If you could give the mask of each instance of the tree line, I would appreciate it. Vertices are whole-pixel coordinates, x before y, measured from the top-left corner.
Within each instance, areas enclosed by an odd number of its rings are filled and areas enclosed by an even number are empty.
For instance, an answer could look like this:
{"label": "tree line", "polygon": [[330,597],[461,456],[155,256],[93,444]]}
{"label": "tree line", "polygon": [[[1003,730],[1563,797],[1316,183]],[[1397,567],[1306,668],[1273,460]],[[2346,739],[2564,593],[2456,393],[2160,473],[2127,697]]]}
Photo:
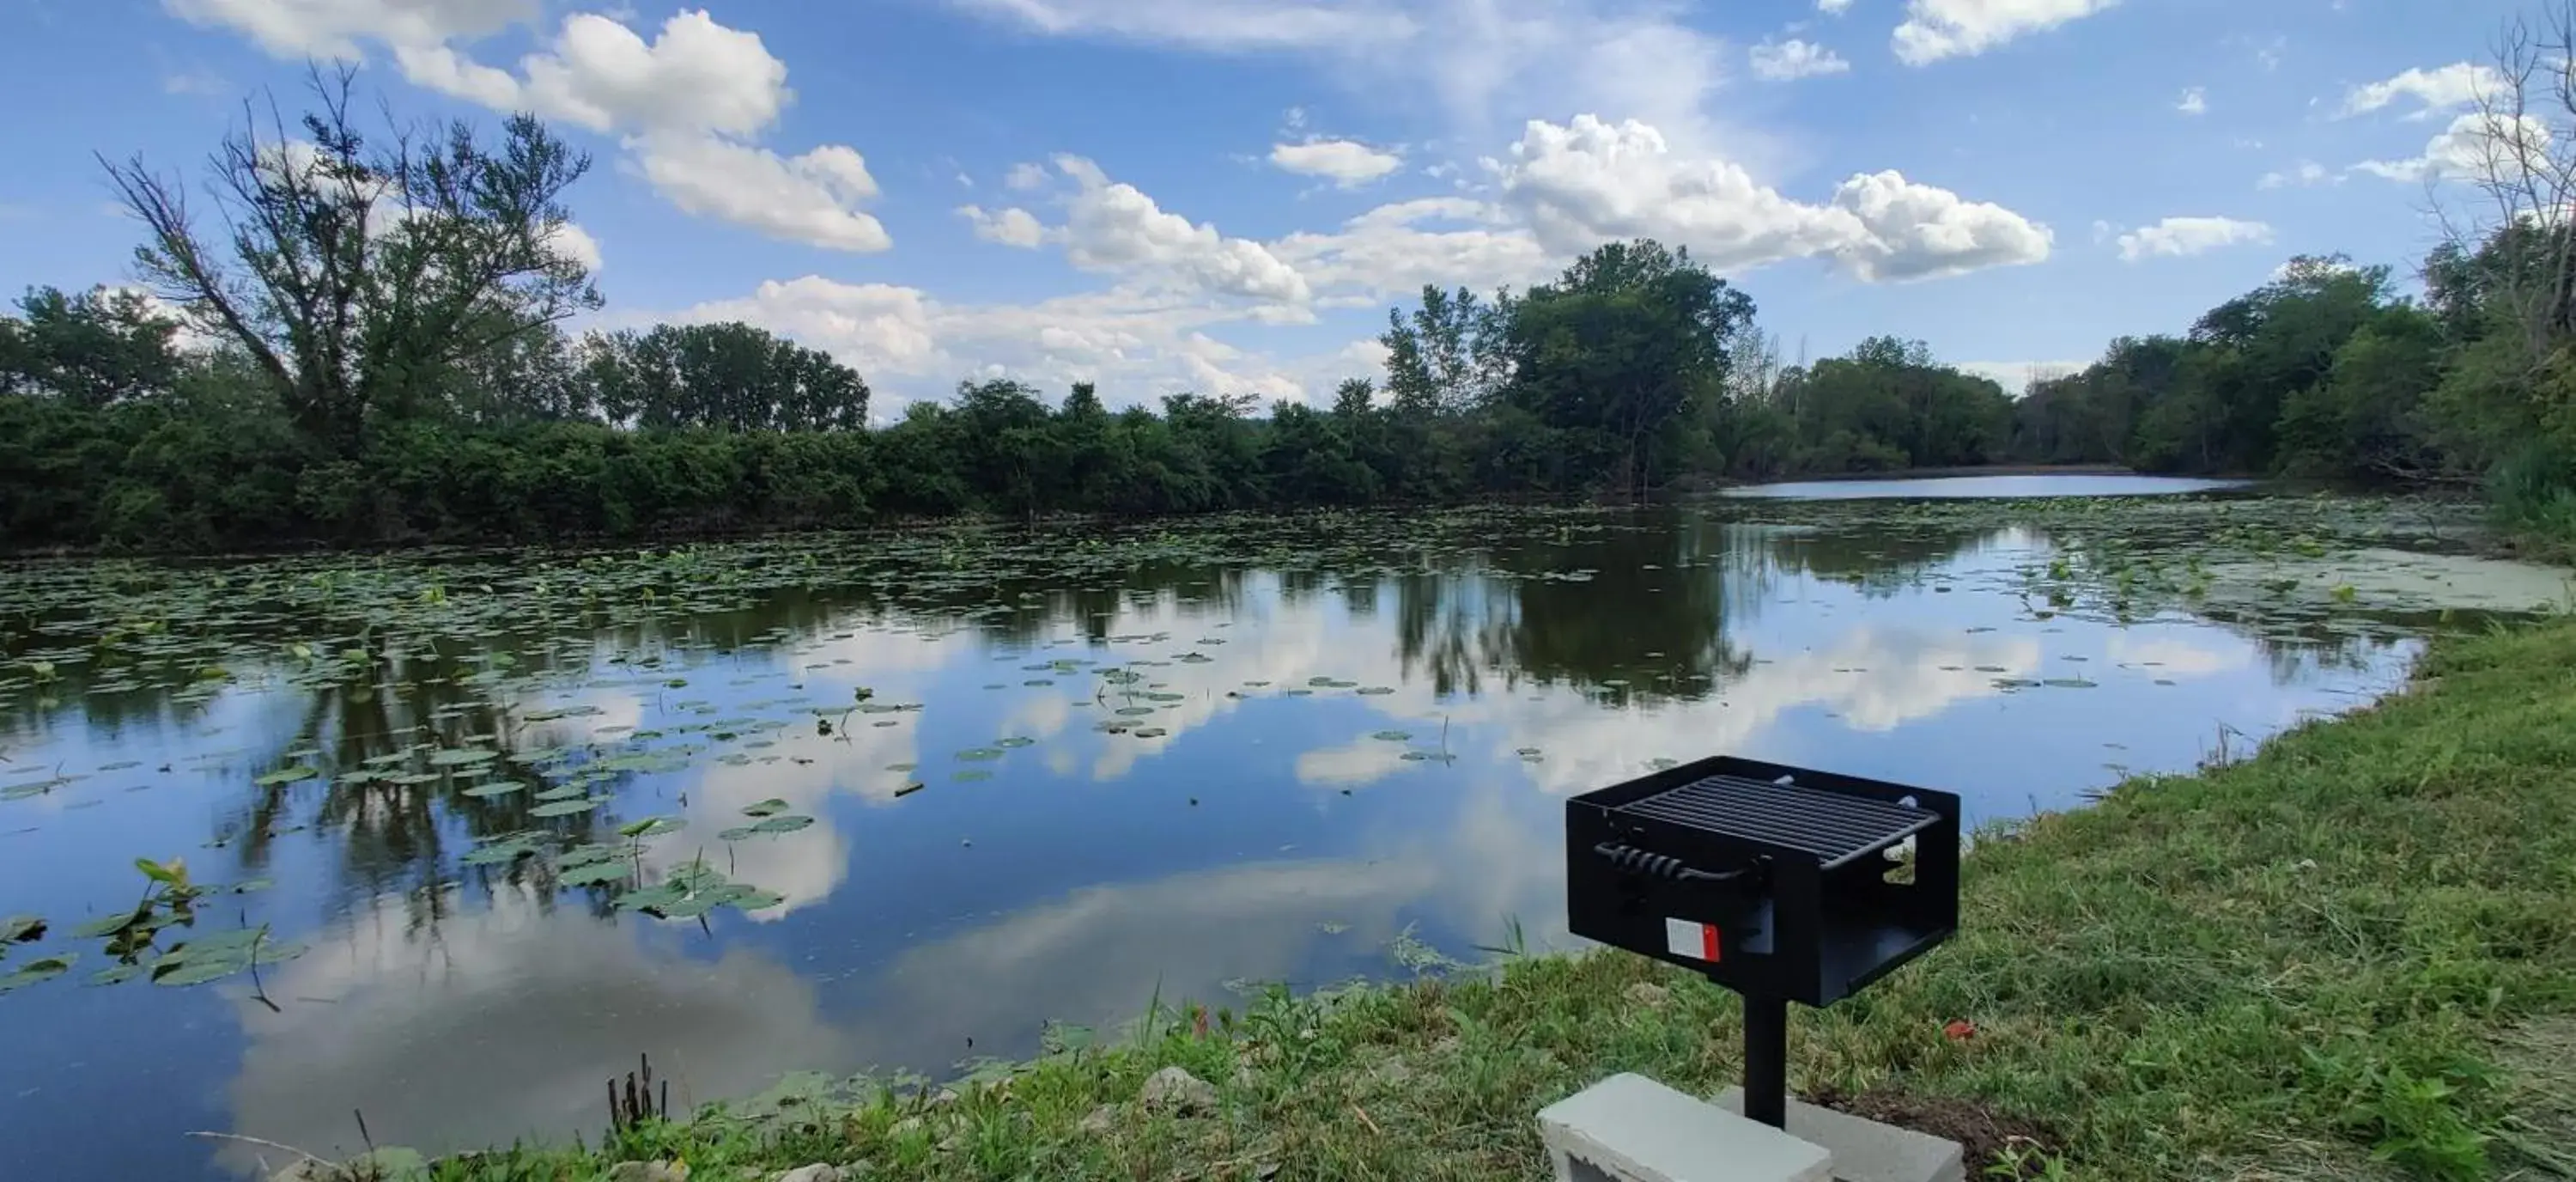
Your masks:
{"label": "tree line", "polygon": [[1936,360],[1921,342],[1872,337],[1841,357],[1785,362],[1748,294],[1654,241],[1606,243],[1545,284],[1487,295],[1432,287],[1388,316],[1384,373],[1344,381],[1326,407],[1203,392],[1112,412],[1087,383],[1056,397],[1014,380],[977,381],[874,425],[865,379],[830,356],[741,323],[570,334],[564,325],[601,301],[568,239],[565,193],[590,165],[533,116],[510,119],[492,141],[465,125],[359,130],[346,73],[314,77],[317,102],[293,136],[275,112],[227,136],[202,178],[222,232],[190,205],[184,183],[133,160],[105,166],[146,233],[133,267],[147,289],[31,290],[0,324],[0,544],[202,550],[283,545],[636,537],[701,531],[859,525],[912,516],[1164,513],[1502,498],[1638,497],[1725,480],[2019,462],[2112,462],[2152,471],[2286,474],[2382,484],[2483,484],[2517,526],[2576,539],[2576,417],[2567,412],[2576,284],[2565,200],[2528,184],[2548,159],[2491,178],[2507,212],[2428,257],[2422,298],[2397,296],[2390,269],[2305,257],[2176,334],[2123,338],[2084,371],[2036,381],[2023,396]]}

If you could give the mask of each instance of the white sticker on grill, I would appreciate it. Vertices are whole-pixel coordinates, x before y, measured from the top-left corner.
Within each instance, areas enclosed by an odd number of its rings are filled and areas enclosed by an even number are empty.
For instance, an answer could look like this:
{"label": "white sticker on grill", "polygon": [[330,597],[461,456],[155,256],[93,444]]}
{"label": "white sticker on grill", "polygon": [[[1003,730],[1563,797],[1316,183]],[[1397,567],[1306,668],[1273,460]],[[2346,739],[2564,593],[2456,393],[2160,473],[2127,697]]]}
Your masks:
{"label": "white sticker on grill", "polygon": [[1719,937],[1715,925],[1668,917],[1665,921],[1667,948],[1671,954],[1712,962],[1719,960]]}

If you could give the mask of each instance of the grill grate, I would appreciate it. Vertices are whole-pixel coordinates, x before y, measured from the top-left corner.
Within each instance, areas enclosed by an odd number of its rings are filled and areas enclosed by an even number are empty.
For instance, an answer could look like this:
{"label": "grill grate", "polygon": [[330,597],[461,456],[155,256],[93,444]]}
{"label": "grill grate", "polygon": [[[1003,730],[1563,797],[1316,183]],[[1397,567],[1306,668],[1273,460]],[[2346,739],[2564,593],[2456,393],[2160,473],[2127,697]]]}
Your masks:
{"label": "grill grate", "polygon": [[1941,819],[1935,812],[1884,801],[1730,775],[1714,775],[1653,794],[1614,808],[1614,812],[1690,826],[1708,832],[1811,854],[1831,867],[1894,844],[1933,825]]}

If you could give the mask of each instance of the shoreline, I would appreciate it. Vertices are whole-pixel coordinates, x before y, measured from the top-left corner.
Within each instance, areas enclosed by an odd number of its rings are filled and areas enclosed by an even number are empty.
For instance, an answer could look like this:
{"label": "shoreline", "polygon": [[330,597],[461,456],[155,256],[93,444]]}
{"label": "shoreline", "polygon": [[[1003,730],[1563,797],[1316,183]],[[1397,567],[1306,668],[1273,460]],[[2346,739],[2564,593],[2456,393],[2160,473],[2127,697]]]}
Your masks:
{"label": "shoreline", "polygon": [[[632,529],[624,532],[569,531],[538,536],[417,536],[349,543],[297,536],[262,545],[196,549],[99,544],[22,547],[0,537],[0,563],[98,559],[141,559],[170,562],[216,562],[291,557],[342,556],[377,557],[429,550],[525,549],[584,550],[716,544],[806,533],[866,534],[954,528],[1113,528],[1159,522],[1190,521],[1247,512],[1283,517],[1350,512],[1432,512],[1489,508],[1611,509],[1633,503],[1574,494],[1518,497],[1497,494],[1458,500],[1415,501],[1386,497],[1359,504],[1320,503],[1249,509],[1221,508],[1196,512],[1127,514],[1053,510],[1023,517],[976,510],[937,515],[885,514],[858,521],[793,519],[735,524]],[[1698,493],[1774,484],[2001,476],[2162,476],[2115,465],[1996,465],[1851,473],[1787,474],[1755,482],[1683,477],[1636,504],[1672,504]]]}
{"label": "shoreline", "polygon": [[[1799,1095],[1967,1141],[1970,1176],[2199,1177],[2469,1178],[2569,1168],[2563,1145],[2576,1144],[2576,913],[2565,896],[2576,875],[2576,762],[2576,620],[2435,639],[2407,685],[2361,711],[2283,731],[2247,760],[2186,775],[2130,779],[2089,807],[1985,832],[1965,866],[1960,935],[1853,1001],[1792,1017],[1791,1085]],[[687,1161],[694,1181],[770,1179],[800,1166],[866,1164],[861,1178],[1540,1178],[1545,1168],[1533,1116],[1542,1105],[1617,1071],[1638,1071],[1703,1096],[1737,1081],[1735,998],[1672,967],[1619,953],[1579,952],[1509,958],[1496,970],[1296,996],[1278,990],[1243,1009],[1162,1008],[1132,1033],[924,1088],[786,1086],[762,1098],[709,1108],[689,1122],[646,1121],[595,1146],[523,1147],[439,1159],[429,1176],[455,1182],[609,1177],[622,1162]],[[1167,1067],[1188,1072],[1191,1084],[1147,1085]]]}
{"label": "shoreline", "polygon": [[1753,487],[1776,484],[1815,483],[1956,478],[1994,476],[2126,476],[2147,478],[2202,479],[2258,479],[2254,477],[2183,475],[2142,472],[2120,464],[1992,464],[1963,466],[1914,468],[1861,472],[1838,472],[1784,476],[1758,481],[1732,481],[1721,487]]}

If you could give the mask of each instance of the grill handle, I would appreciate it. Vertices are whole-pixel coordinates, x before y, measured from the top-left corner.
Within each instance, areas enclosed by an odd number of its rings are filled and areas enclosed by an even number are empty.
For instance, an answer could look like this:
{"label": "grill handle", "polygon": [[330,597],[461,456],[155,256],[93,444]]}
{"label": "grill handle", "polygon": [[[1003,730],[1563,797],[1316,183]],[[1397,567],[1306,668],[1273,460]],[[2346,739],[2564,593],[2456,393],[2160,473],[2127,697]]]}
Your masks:
{"label": "grill handle", "polygon": [[1594,852],[1622,872],[1686,883],[1723,884],[1742,881],[1757,876],[1759,865],[1750,865],[1726,871],[1705,871],[1691,867],[1678,858],[1657,854],[1628,845],[1605,842],[1594,846]]}

